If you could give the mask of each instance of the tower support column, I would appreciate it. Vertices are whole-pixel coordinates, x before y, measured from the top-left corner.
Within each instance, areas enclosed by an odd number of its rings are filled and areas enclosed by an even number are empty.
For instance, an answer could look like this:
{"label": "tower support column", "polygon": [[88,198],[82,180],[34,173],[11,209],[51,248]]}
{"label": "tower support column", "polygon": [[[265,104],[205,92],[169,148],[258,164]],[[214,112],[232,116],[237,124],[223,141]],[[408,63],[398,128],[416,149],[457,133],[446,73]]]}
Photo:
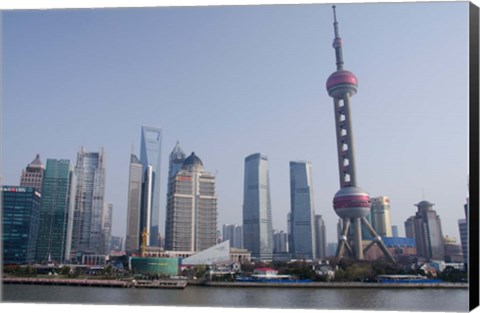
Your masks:
{"label": "tower support column", "polygon": [[355,259],[359,260],[363,260],[362,238],[361,229],[361,219],[357,216],[354,220],[353,230],[354,232],[354,249]]}

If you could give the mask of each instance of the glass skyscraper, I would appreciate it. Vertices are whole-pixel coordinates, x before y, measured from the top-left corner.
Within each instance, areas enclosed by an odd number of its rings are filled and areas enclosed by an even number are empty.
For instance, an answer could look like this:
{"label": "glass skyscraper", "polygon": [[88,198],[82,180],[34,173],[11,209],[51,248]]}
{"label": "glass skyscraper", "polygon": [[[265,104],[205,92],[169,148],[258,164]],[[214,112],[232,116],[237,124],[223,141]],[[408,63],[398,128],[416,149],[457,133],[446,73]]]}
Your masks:
{"label": "glass skyscraper", "polygon": [[419,208],[414,217],[415,238],[417,249],[417,253],[419,257],[423,257],[429,260],[444,260],[445,251],[444,246],[443,236],[440,218],[433,209],[434,204],[424,200],[415,205]]}
{"label": "glass skyscraper", "polygon": [[41,196],[39,191],[32,187],[3,186],[1,190],[2,194],[2,229],[3,251],[3,264],[29,264],[35,262],[35,251],[36,247],[40,222],[39,220],[40,214],[40,204]]}
{"label": "glass skyscraper", "polygon": [[272,218],[268,166],[268,157],[259,153],[255,153],[245,158],[244,184],[243,213],[244,248],[251,251],[252,258],[263,260],[271,260],[273,256],[273,237]]}
{"label": "glass skyscraper", "polygon": [[315,247],[315,225],[312,183],[312,167],[310,162],[302,161],[295,162],[293,160],[290,164],[290,187],[291,209],[290,221],[291,225],[291,243],[290,252],[294,258],[301,259],[312,259],[316,257]]}
{"label": "glass skyscraper", "polygon": [[75,200],[72,240],[72,253],[86,253],[103,254],[102,230],[103,226],[103,218],[105,207],[105,178],[104,155],[103,148],[98,152],[87,152],[83,146],[77,154],[77,160],[75,168],[75,173],[77,180],[77,188]]}
{"label": "glass skyscraper", "polygon": [[126,246],[126,252],[129,254],[137,253],[139,251],[141,239],[141,234],[142,230],[140,228],[141,200],[142,196],[142,165],[139,159],[133,154],[132,154],[130,158],[128,191],[127,216]]}
{"label": "glass skyscraper", "polygon": [[149,236],[147,241],[147,245],[152,246],[159,246],[159,231],[160,197],[160,180],[161,158],[161,152],[162,130],[159,128],[147,126],[142,126],[141,131],[141,141],[140,160],[143,168],[143,190],[141,231],[143,231],[143,227],[145,227]]}
{"label": "glass skyscraper", "polygon": [[72,240],[73,217],[76,187],[76,180],[72,165],[69,160],[65,160],[47,159],[46,167],[43,179],[42,188],[42,197],[40,211],[40,223],[36,254],[36,261],[39,263],[53,262],[62,263],[69,259],[70,255]]}
{"label": "glass skyscraper", "polygon": [[325,259],[328,257],[327,253],[326,232],[326,227],[325,222],[322,217],[322,215],[315,215],[315,231],[316,235],[315,239],[316,249],[316,258],[319,259]]}

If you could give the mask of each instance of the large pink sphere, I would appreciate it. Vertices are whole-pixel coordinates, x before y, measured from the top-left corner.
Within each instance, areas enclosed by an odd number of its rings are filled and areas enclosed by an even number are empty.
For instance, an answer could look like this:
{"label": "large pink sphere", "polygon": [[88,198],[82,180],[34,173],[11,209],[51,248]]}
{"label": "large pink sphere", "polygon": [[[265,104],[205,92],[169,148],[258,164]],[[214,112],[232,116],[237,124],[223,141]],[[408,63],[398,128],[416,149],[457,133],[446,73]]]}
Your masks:
{"label": "large pink sphere", "polygon": [[330,75],[327,81],[326,86],[328,92],[331,97],[340,98],[347,94],[354,95],[357,91],[358,81],[354,74],[348,71],[344,70],[338,70]]}
{"label": "large pink sphere", "polygon": [[333,201],[333,206],[335,211],[337,215],[343,218],[365,217],[370,213],[371,203],[370,199],[369,194],[359,187],[342,187],[335,195]]}

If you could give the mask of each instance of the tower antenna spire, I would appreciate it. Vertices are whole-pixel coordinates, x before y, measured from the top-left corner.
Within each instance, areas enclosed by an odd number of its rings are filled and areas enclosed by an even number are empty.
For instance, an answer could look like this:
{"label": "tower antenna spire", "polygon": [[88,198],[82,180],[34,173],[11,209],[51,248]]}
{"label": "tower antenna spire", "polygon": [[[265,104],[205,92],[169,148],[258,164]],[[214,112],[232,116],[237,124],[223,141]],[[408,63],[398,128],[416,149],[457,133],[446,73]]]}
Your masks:
{"label": "tower antenna spire", "polygon": [[341,37],[340,39],[338,24],[336,13],[336,7],[334,4],[332,7],[333,10],[334,20],[333,26],[334,24],[334,31],[335,37],[333,42],[333,46],[335,50],[337,70],[342,70],[344,62],[343,62],[342,41]]}

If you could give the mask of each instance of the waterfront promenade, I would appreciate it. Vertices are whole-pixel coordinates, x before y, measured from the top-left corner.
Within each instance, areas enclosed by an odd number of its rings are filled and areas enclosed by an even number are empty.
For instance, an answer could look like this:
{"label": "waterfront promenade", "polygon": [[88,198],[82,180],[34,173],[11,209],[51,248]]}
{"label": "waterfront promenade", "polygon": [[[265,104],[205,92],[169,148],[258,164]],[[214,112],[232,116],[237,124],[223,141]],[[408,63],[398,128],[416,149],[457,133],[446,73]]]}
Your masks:
{"label": "waterfront promenade", "polygon": [[120,280],[84,279],[43,278],[42,278],[3,277],[2,282],[5,284],[20,284],[43,285],[57,285],[80,286],[109,287],[130,288],[130,287],[145,288],[183,288],[189,285],[212,287],[232,287],[295,288],[378,288],[382,289],[391,288],[431,288],[454,289],[468,289],[468,283],[448,283],[444,282],[438,283],[381,283],[371,282],[367,283],[363,282],[270,282],[217,282],[207,281],[203,282],[195,281],[190,282],[173,280],[151,281]]}

